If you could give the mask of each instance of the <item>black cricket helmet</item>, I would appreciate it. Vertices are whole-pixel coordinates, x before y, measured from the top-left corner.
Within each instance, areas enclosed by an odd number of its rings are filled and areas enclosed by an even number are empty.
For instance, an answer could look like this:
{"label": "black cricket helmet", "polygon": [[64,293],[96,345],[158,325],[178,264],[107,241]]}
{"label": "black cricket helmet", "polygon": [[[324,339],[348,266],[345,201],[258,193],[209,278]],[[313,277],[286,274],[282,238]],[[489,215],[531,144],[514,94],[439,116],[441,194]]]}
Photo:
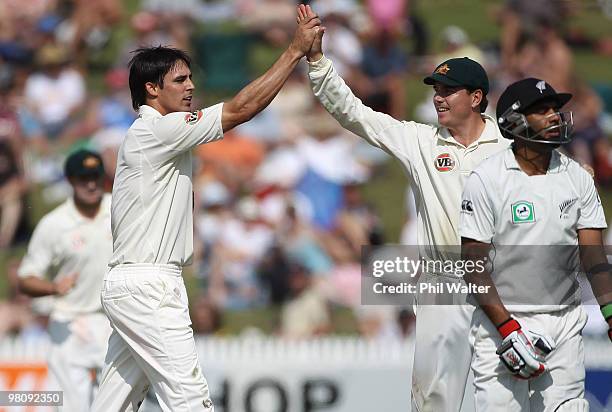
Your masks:
{"label": "black cricket helmet", "polygon": [[[573,120],[572,111],[562,112],[558,110],[571,99],[572,95],[568,93],[557,93],[552,86],[543,80],[535,78],[527,78],[509,85],[499,98],[496,109],[497,122],[503,136],[509,139],[519,138],[526,141],[559,146],[570,142],[572,138]],[[548,127],[536,131],[532,129],[527,121],[525,113],[536,104],[544,101],[549,102],[556,112],[549,116],[558,116],[559,121]],[[553,139],[547,138],[543,135],[554,130],[558,130],[558,137]]]}

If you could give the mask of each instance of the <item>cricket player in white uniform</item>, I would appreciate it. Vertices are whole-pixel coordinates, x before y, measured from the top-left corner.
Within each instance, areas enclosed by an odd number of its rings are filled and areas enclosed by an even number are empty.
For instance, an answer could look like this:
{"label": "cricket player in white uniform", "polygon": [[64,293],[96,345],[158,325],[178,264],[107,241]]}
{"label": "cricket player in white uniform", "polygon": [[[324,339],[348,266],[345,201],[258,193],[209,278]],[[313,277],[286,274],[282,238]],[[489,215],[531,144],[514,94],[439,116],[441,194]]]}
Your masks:
{"label": "cricket player in white uniform", "polygon": [[[510,142],[501,136],[494,119],[484,114],[487,104],[486,96],[489,86],[486,71],[476,62],[467,58],[451,59],[440,64],[431,75],[424,79],[424,83],[433,86],[435,93],[433,100],[438,116],[439,126],[397,120],[387,114],[376,112],[363,104],[352,92],[335,70],[332,62],[323,55],[321,49],[322,29],[307,56],[309,64],[309,76],[314,94],[326,109],[342,126],[398,159],[409,177],[416,201],[419,251],[423,259],[445,260],[444,246],[460,246],[458,230],[462,188],[465,180],[472,170],[484,159],[508,147]],[[468,340],[472,305],[417,305],[416,340],[412,384],[413,410],[440,412],[460,411],[472,356]],[[312,15],[310,8],[301,6],[298,15],[298,22]],[[422,280],[430,275],[422,274]],[[438,276],[431,274],[432,279]]]}
{"label": "cricket player in white uniform", "polygon": [[592,178],[580,165],[554,149],[570,140],[572,114],[558,111],[572,96],[557,92],[544,80],[529,78],[512,84],[502,93],[497,106],[498,123],[503,134],[515,140],[511,147],[483,162],[469,177],[463,194],[460,231],[465,255],[474,259],[483,258],[491,247],[495,252],[489,271],[472,274],[468,280],[491,289],[473,295],[481,305],[474,313],[471,338],[474,346],[473,366],[477,411],[588,411],[588,404],[584,397],[584,356],[581,332],[586,322],[586,314],[580,303],[580,292],[576,276],[581,261],[612,331],[612,282],[602,243],[602,230],[607,227],[602,206]]}
{"label": "cricket player in white uniform", "polygon": [[48,329],[51,341],[51,347],[48,358],[49,370],[63,392],[63,411],[83,412],[89,410],[93,397],[94,382],[92,378],[92,371],[97,372],[102,368],[111,331],[109,323],[101,308],[100,293],[107,264],[112,252],[112,242],[110,216],[111,195],[105,195],[103,189],[104,170],[101,157],[97,153],[81,150],[69,156],[65,165],[65,173],[73,189],[73,196],[42,218],[35,230],[28,246],[27,252],[18,270],[19,286],[24,293],[34,297],[54,296]]}
{"label": "cricket player in white uniform", "polygon": [[138,50],[130,63],[129,81],[133,105],[140,115],[130,128],[119,152],[113,192],[112,223],[114,250],[102,292],[102,303],[113,329],[99,391],[92,409],[99,412],[137,410],[149,385],[154,389],[158,403],[164,411],[210,411],[214,409],[196,351],[184,283],[181,275],[182,267],[191,264],[193,251],[192,148],[222,138],[224,132],[250,119],[269,104],[299,61],[310,47],[321,21],[315,16],[299,24],[292,42],[288,48],[265,74],[248,85],[229,101],[200,110],[193,110],[191,103],[194,92],[189,57],[182,51],[162,46]]}

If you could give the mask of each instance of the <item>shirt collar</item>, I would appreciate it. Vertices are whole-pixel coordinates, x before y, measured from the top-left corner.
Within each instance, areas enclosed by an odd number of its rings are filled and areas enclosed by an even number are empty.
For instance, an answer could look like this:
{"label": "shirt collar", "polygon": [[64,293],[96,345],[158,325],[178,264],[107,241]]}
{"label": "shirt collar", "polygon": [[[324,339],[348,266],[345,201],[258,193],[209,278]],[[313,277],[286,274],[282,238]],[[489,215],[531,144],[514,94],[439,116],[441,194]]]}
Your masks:
{"label": "shirt collar", "polygon": [[[504,157],[504,162],[506,169],[512,169],[521,170],[516,158],[512,149],[513,145],[510,145],[506,150]],[[551,158],[547,172],[547,174],[554,173],[558,172],[561,165],[561,154],[556,150],[552,150]]]}
{"label": "shirt collar", "polygon": [[[502,137],[497,127],[495,120],[490,116],[482,112],[481,116],[485,121],[485,127],[477,140],[472,144],[476,143],[478,144],[488,142],[496,142]],[[446,142],[451,143],[458,145],[462,145],[456,141],[447,128],[440,127],[438,130],[438,138]]]}
{"label": "shirt collar", "polygon": [[147,105],[141,105],[139,108],[139,115],[140,117],[149,116],[158,117],[162,117],[162,114],[152,107]]}

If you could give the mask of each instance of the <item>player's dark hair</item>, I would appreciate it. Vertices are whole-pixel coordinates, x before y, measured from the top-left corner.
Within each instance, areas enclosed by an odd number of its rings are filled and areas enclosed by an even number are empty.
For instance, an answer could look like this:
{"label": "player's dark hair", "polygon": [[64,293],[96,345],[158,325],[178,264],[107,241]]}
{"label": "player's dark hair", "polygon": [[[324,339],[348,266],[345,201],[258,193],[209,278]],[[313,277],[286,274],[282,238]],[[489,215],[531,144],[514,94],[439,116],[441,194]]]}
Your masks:
{"label": "player's dark hair", "polygon": [[[484,113],[486,110],[488,106],[488,102],[489,103],[486,95],[482,89],[480,90],[484,93],[482,93],[482,99],[479,105],[479,109],[480,113]],[[472,93],[476,90],[479,90],[477,89],[469,88],[465,89],[471,94]]]}
{"label": "player's dark hair", "polygon": [[129,70],[129,86],[134,110],[138,110],[140,106],[146,103],[146,99],[147,93],[145,87],[145,83],[150,82],[163,88],[163,78],[179,61],[183,61],[189,68],[191,64],[191,59],[184,51],[170,47],[156,46],[157,47],[140,48],[133,51],[134,55],[128,64]]}

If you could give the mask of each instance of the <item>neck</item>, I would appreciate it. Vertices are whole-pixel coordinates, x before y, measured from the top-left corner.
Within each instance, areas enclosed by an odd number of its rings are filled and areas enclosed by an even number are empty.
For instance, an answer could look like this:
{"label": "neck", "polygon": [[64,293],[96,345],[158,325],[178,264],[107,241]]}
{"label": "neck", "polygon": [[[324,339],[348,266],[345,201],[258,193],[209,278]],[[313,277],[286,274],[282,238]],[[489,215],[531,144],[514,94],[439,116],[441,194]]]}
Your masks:
{"label": "neck", "polygon": [[162,116],[164,116],[169,113],[159,104],[157,100],[148,100],[145,104],[153,108],[159,112]]}
{"label": "neck", "polygon": [[515,142],[512,149],[519,166],[528,176],[537,175],[545,175],[547,172],[549,167],[552,154],[552,150],[537,150],[522,143],[517,144]]}
{"label": "neck", "polygon": [[456,127],[450,127],[448,128],[451,134],[455,140],[461,144],[466,147],[476,141],[481,135],[485,127],[485,121],[479,113],[477,115],[471,116],[468,121]]}
{"label": "neck", "polygon": [[87,218],[92,219],[96,216],[100,208],[101,202],[97,203],[93,205],[88,205],[81,203],[80,203],[75,199],[74,198],[74,203],[76,208],[79,212],[82,215]]}

